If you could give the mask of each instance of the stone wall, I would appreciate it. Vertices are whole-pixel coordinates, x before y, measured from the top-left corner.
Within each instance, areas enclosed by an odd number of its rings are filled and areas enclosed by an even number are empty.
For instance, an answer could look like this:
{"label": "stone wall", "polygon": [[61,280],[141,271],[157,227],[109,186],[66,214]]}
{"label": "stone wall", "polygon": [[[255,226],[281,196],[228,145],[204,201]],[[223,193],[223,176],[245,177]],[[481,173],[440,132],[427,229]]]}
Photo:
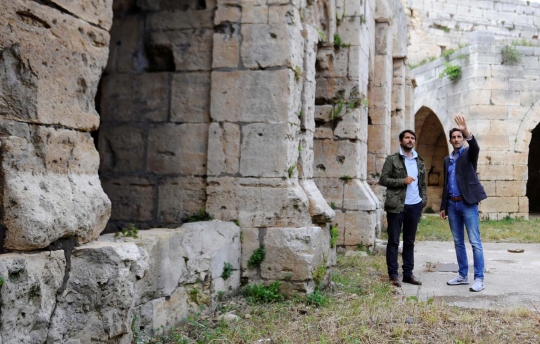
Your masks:
{"label": "stone wall", "polygon": [[99,118],[93,104],[100,77],[108,57],[109,29],[111,24],[110,3],[95,1],[95,12],[62,0],[52,1],[47,5],[25,0],[9,0],[0,3],[0,48],[0,196],[1,200],[0,225],[3,249],[28,250],[43,248],[62,237],[73,237],[81,244],[97,238],[105,226],[110,215],[110,201],[103,191],[97,173],[99,158],[89,132],[98,128]]}
{"label": "stone wall", "polygon": [[478,174],[489,198],[480,204],[481,217],[492,219],[501,219],[507,216],[528,218],[529,208],[529,200],[527,196],[528,165],[529,155],[532,133],[540,121],[538,82],[540,75],[539,59],[540,51],[533,47],[516,47],[521,56],[521,61],[514,64],[502,64],[501,50],[504,46],[496,42],[493,33],[476,31],[471,34],[471,45],[456,52],[448,58],[450,63],[462,65],[461,77],[454,82],[437,76],[445,69],[445,59],[439,59],[413,70],[418,86],[415,91],[415,113],[430,112],[434,113],[441,124],[445,134],[453,127],[453,115],[464,115],[467,119],[472,133],[476,136],[481,148],[478,166]]}
{"label": "stone wall", "polygon": [[409,48],[408,52],[409,62],[414,64],[423,59],[433,56],[438,57],[444,49],[457,48],[459,44],[469,44],[468,36],[471,31],[482,30],[492,32],[496,40],[515,39],[538,43],[540,18],[540,3],[535,1],[507,0],[486,1],[482,0],[472,0],[465,2],[457,0],[403,0],[408,17]]}

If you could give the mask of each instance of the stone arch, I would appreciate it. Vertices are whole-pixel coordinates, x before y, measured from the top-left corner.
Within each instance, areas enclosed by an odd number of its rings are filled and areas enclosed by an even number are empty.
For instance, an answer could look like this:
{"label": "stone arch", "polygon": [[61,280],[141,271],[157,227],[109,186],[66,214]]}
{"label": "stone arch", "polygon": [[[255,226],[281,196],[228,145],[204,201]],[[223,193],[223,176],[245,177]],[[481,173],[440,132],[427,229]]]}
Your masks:
{"label": "stone arch", "polygon": [[540,159],[538,158],[540,155],[540,123],[531,131],[531,138],[529,146],[528,163],[528,176],[526,187],[526,195],[529,201],[529,213],[540,213]]}
{"label": "stone arch", "polygon": [[436,211],[439,209],[444,181],[443,168],[443,158],[449,154],[449,150],[444,127],[436,113],[428,107],[422,105],[415,114],[415,130],[417,134],[417,142],[416,149],[420,156],[424,159],[427,173],[426,180],[428,187],[428,203],[425,208],[431,208]]}

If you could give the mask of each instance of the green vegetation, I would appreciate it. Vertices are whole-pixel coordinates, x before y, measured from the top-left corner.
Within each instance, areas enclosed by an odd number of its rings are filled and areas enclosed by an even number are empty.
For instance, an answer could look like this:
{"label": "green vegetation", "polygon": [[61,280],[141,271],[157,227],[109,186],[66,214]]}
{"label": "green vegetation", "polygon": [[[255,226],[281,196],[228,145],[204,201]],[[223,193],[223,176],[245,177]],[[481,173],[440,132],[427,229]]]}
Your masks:
{"label": "green vegetation", "polygon": [[452,55],[455,51],[456,53],[456,49],[447,49],[442,52],[440,57],[445,58],[447,60],[448,60],[450,55]]}
{"label": "green vegetation", "polygon": [[225,262],[224,264],[224,268],[222,273],[221,276],[224,280],[228,279],[231,275],[232,276],[233,271],[233,267],[231,263]]}
{"label": "green vegetation", "polygon": [[2,287],[5,281],[3,277],[0,277],[0,287]]}
{"label": "green vegetation", "polygon": [[336,208],[335,202],[333,201],[330,202],[330,207],[335,210]]}
{"label": "green vegetation", "polygon": [[128,228],[122,228],[120,232],[115,233],[114,237],[117,238],[121,235],[125,237],[130,237],[135,239],[139,238],[138,235],[139,230],[136,228],[134,224],[130,223],[129,225],[128,223]]}
{"label": "green vegetation", "polygon": [[258,284],[248,285],[243,288],[242,293],[250,302],[255,303],[268,303],[281,301],[284,299],[283,295],[279,293],[279,291],[281,284],[278,280],[266,286],[262,284]]}
{"label": "green vegetation", "polygon": [[529,41],[523,38],[524,39],[518,40],[514,40],[512,41],[512,45],[517,46],[534,47],[539,46],[539,44],[531,41]]}
{"label": "green vegetation", "polygon": [[316,290],[320,289],[320,287],[325,278],[327,274],[327,261],[324,257],[323,261],[317,268],[313,273],[313,278],[315,282],[316,286]]}
{"label": "green vegetation", "polygon": [[[499,221],[488,220],[480,222],[480,226],[483,242],[497,242],[520,243],[536,243],[540,242],[540,219],[526,220],[509,218]],[[416,239],[420,241],[452,241],[452,235],[449,229],[448,220],[441,220],[438,215],[423,216],[418,227],[418,231]]]}
{"label": "green vegetation", "polygon": [[193,222],[206,221],[210,221],[214,219],[211,215],[207,213],[204,207],[201,207],[197,213],[187,217],[183,219],[183,222]]}
{"label": "green vegetation", "polygon": [[248,261],[248,266],[249,268],[253,268],[260,267],[261,264],[264,260],[266,252],[264,246],[261,246],[255,250]]}
{"label": "green vegetation", "polygon": [[345,175],[339,178],[339,179],[347,183],[351,180],[354,179],[348,175]]}
{"label": "green vegetation", "polygon": [[301,79],[303,72],[302,73],[302,68],[300,66],[296,66],[294,70],[295,76],[295,80],[298,81]]}
{"label": "green vegetation", "polygon": [[[189,343],[229,343],[233,344],[265,342],[272,343],[418,343],[538,343],[540,339],[538,328],[539,317],[537,312],[519,308],[502,311],[460,308],[446,305],[440,298],[430,298],[422,302],[418,296],[405,297],[390,286],[387,280],[385,258],[383,254],[365,257],[349,257],[339,256],[332,278],[335,285],[332,289],[322,291],[318,290],[304,298],[299,296],[285,299],[274,285],[272,294],[260,290],[266,287],[258,286],[254,293],[252,285],[241,294],[220,303],[217,310],[222,312],[232,312],[240,317],[239,321],[228,323],[199,315],[190,316],[183,324],[167,333],[148,342],[168,344]],[[253,299],[250,295],[259,295]]]}
{"label": "green vegetation", "polygon": [[502,60],[502,64],[513,64],[518,63],[521,59],[521,55],[517,49],[513,46],[509,45],[505,45],[501,50]]}
{"label": "green vegetation", "polygon": [[339,225],[335,224],[330,228],[331,241],[330,239],[330,247],[333,248],[336,246],[339,233],[339,231],[337,227]]}
{"label": "green vegetation", "polygon": [[410,69],[414,69],[421,66],[433,61],[437,59],[439,57],[434,56],[430,56],[430,57],[423,59],[415,64],[411,64],[409,63],[408,65]]}
{"label": "green vegetation", "polygon": [[444,64],[446,68],[444,70],[439,76],[439,78],[443,78],[443,77],[447,76],[450,81],[454,81],[456,80],[460,77],[461,73],[461,66],[459,65],[452,65],[448,62]]}
{"label": "green vegetation", "polygon": [[292,178],[294,174],[294,173],[296,170],[297,165],[295,164],[290,167],[289,166],[288,173],[289,178]]}
{"label": "green vegetation", "polygon": [[330,111],[329,114],[329,119],[333,121],[339,121],[344,116],[340,114],[343,110],[345,103],[343,100],[339,100]]}
{"label": "green vegetation", "polygon": [[338,50],[339,49],[351,46],[348,44],[343,43],[343,42],[340,36],[336,32],[333,37],[334,37],[334,49]]}
{"label": "green vegetation", "polygon": [[319,37],[319,43],[323,43],[327,41],[327,37],[326,34],[320,29],[318,28],[316,29]]}

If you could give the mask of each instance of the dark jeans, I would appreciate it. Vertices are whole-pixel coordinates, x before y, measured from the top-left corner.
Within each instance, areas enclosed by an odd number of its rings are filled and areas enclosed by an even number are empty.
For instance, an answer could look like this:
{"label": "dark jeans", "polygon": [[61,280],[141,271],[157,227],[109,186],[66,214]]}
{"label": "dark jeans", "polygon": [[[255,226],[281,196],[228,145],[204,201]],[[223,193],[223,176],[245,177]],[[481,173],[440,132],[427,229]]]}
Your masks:
{"label": "dark jeans", "polygon": [[400,238],[400,233],[403,228],[403,251],[402,255],[403,263],[403,276],[412,276],[414,267],[414,246],[417,229],[423,207],[421,202],[414,205],[404,205],[404,210],[400,213],[387,213],[388,229],[387,228],[388,240],[386,252],[386,259],[389,277],[398,277],[398,249]]}

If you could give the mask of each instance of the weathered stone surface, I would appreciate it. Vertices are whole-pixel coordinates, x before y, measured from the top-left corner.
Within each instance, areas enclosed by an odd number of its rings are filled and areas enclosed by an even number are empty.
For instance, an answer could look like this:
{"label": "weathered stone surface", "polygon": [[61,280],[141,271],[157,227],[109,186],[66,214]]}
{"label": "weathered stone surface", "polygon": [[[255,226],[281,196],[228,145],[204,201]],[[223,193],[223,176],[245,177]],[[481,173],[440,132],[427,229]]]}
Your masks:
{"label": "weathered stone surface", "polygon": [[181,30],[155,31],[151,33],[151,45],[158,47],[162,47],[171,51],[173,55],[174,67],[176,71],[210,71],[212,68],[212,59],[213,29],[204,29]]}
{"label": "weathered stone surface", "polygon": [[314,181],[310,179],[311,180],[300,180],[299,182],[306,194],[309,200],[309,211],[311,216],[315,223],[326,223],[331,221],[335,218],[335,213],[325,200],[319,189],[316,186]]}
{"label": "weathered stone surface", "polygon": [[8,344],[31,343],[44,343],[48,333],[51,319],[56,303],[56,294],[62,285],[66,264],[63,251],[53,251],[34,254],[5,254],[0,256],[0,274],[3,278],[2,292],[0,296],[2,307],[0,315],[0,342]]}
{"label": "weathered stone surface", "polygon": [[111,220],[140,221],[149,221],[153,219],[155,186],[155,181],[149,178],[137,177],[123,177],[119,178],[103,178],[102,182],[105,192],[111,197],[111,201],[114,207],[112,207]]}
{"label": "weathered stone surface", "polygon": [[[10,24],[0,27],[0,95],[0,113],[4,118],[33,123],[48,124],[56,124],[87,131],[98,129],[99,117],[94,107],[94,100],[99,80],[107,61],[109,37],[108,32],[50,7],[41,5],[37,2],[21,0],[0,2],[0,10],[3,22]],[[102,13],[104,18],[110,19],[110,13]]]}
{"label": "weathered stone surface", "polygon": [[158,188],[158,220],[163,223],[180,223],[186,218],[199,212],[201,208],[205,208],[206,196],[206,184],[205,179],[189,177],[171,177],[163,179]]}
{"label": "weathered stone surface", "polygon": [[224,68],[226,67],[233,68],[237,67],[239,62],[240,46],[239,40],[237,36],[233,36],[224,34],[220,34],[216,33],[214,36],[213,59],[213,68]]}
{"label": "weathered stone surface", "polygon": [[99,158],[92,139],[89,134],[69,130],[44,127],[29,126],[29,137],[10,136],[2,140],[2,173],[4,180],[2,193],[4,202],[2,223],[7,228],[5,246],[12,249],[27,250],[46,247],[50,243],[62,237],[76,237],[80,244],[96,239],[104,228],[110,215],[110,201],[103,191],[97,173]]}
{"label": "weathered stone surface", "polygon": [[75,248],[71,257],[71,269],[65,290],[58,297],[47,338],[48,342],[91,342],[108,343],[112,341],[119,343],[128,343],[131,339],[132,312],[136,293],[136,281],[144,276],[148,268],[148,257],[145,251],[139,248],[134,243],[116,243],[95,242]]}
{"label": "weathered stone surface", "polygon": [[240,141],[241,139],[240,128],[238,124],[226,123],[221,124],[217,123],[211,123],[209,129],[208,165],[208,175],[214,176],[218,176],[222,174],[235,174],[239,172]]}
{"label": "weathered stone surface", "polygon": [[[208,146],[208,124],[204,123],[198,124],[171,124],[167,123],[150,128],[148,142],[147,172],[161,173],[191,175],[201,175],[206,174],[207,154]],[[171,142],[177,143],[172,146]]]}
{"label": "weathered stone surface", "polygon": [[141,148],[144,144],[144,132],[138,125],[129,125],[111,126],[106,126],[100,129],[99,134],[100,172],[138,172],[143,168],[145,159],[144,152]]}
{"label": "weathered stone surface", "polygon": [[175,74],[172,81],[171,102],[171,122],[209,122],[210,116],[210,90],[211,86],[210,73],[199,73],[187,73]]}
{"label": "weathered stone surface", "polygon": [[117,74],[106,76],[103,80],[103,92],[104,96],[101,103],[101,114],[104,121],[115,122],[137,122],[141,121],[156,122],[161,122],[167,119],[169,108],[169,73],[148,73],[146,74]]}
{"label": "weathered stone surface", "polygon": [[295,280],[307,280],[313,278],[313,274],[320,265],[327,259],[326,252],[320,250],[330,246],[329,240],[327,241],[321,227],[305,227],[303,228],[269,228],[266,233],[264,240],[266,251],[266,255],[265,259],[261,265],[261,274],[263,278],[283,280],[288,273],[292,275],[290,279]]}
{"label": "weathered stone surface", "polygon": [[113,15],[112,8],[113,0],[75,0],[77,1],[69,0],[51,0],[51,2],[77,17],[82,19],[92,24],[94,24],[106,30],[110,29],[112,25],[112,19]]}

